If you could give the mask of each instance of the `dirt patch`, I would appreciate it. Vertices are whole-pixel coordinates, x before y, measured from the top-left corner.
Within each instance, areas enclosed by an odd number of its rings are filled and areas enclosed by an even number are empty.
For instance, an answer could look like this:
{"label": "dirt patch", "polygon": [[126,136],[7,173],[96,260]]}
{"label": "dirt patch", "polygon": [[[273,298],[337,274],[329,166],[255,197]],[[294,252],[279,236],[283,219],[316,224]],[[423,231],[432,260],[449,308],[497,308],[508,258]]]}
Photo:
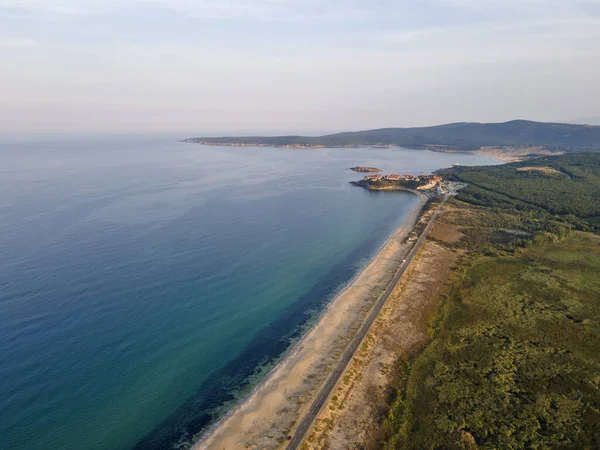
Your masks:
{"label": "dirt patch", "polygon": [[438,221],[437,220],[430,232],[430,236],[433,240],[449,244],[455,243],[461,240],[461,239],[465,235],[454,225]]}
{"label": "dirt patch", "polygon": [[516,169],[517,172],[538,172],[549,175],[556,174],[562,175],[563,174],[559,171],[550,167],[535,167],[531,166],[531,167],[527,166],[529,167],[521,167]]}
{"label": "dirt patch", "polygon": [[401,355],[418,350],[429,340],[427,324],[449,286],[454,266],[460,253],[445,248],[432,241],[427,241],[411,269],[399,283],[362,346],[355,356],[308,434],[302,448],[307,450],[326,449],[337,450],[378,448],[369,442],[377,441],[378,424],[388,411],[389,401],[389,383],[395,368],[395,363]]}

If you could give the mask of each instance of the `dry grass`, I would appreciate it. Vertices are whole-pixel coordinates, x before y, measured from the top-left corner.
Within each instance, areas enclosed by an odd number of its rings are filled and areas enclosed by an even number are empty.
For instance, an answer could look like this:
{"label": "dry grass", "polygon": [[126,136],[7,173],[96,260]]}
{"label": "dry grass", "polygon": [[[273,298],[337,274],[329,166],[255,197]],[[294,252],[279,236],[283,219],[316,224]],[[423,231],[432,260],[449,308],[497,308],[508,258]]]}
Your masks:
{"label": "dry grass", "polygon": [[521,167],[516,169],[516,171],[521,172],[540,172],[544,174],[561,174],[561,172],[557,170],[550,167],[539,167],[530,166],[526,167]]}
{"label": "dry grass", "polygon": [[437,221],[434,226],[430,232],[430,235],[434,240],[450,244],[458,242],[461,238],[465,236],[458,228],[456,225],[440,222],[442,221]]}

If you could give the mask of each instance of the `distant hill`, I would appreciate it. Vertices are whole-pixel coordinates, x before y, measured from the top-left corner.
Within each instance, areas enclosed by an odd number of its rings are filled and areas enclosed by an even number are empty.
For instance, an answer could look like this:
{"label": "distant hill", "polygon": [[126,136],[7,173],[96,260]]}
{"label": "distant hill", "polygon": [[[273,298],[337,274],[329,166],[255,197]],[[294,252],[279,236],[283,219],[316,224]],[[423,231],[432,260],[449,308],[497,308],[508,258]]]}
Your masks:
{"label": "distant hill", "polygon": [[297,147],[306,148],[333,147],[382,146],[399,146],[418,149],[431,149],[463,151],[471,151],[486,147],[517,148],[532,148],[566,152],[600,151],[600,126],[535,122],[522,120],[516,120],[503,123],[456,123],[438,126],[414,128],[390,128],[353,132],[346,132],[315,137],[297,136],[249,137],[201,137],[186,139],[185,142],[200,143],[210,145],[256,146]]}

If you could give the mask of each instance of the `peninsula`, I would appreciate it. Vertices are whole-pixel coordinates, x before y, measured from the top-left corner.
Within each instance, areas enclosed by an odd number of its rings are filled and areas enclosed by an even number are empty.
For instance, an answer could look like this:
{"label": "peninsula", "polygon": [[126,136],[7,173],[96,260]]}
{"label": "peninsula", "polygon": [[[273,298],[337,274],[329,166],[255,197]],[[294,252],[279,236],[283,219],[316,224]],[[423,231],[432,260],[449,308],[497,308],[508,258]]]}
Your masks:
{"label": "peninsula", "polygon": [[353,185],[370,190],[388,191],[391,190],[412,190],[423,191],[435,189],[436,187],[439,194],[443,193],[447,190],[443,183],[443,178],[438,175],[414,175],[406,174],[402,175],[394,174],[382,175],[378,174],[376,175],[367,175],[362,180],[349,182]]}
{"label": "peninsula", "polygon": [[311,148],[400,147],[446,152],[474,152],[486,154],[510,161],[531,159],[535,157],[566,153],[596,151],[600,150],[600,126],[537,122],[522,120],[516,120],[502,123],[455,123],[437,126],[413,128],[387,128],[353,132],[348,132],[318,136],[284,136],[208,137],[187,138],[184,142],[224,146],[256,146],[307,149]]}

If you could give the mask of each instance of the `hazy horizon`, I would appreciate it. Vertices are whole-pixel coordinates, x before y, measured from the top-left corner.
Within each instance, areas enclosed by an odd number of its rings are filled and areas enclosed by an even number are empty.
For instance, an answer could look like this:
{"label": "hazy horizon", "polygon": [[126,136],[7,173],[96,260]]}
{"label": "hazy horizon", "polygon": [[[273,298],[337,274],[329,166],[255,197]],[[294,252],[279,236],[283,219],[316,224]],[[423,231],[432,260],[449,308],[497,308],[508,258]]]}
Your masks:
{"label": "hazy horizon", "polygon": [[232,0],[225,2],[181,0],[0,0],[0,49],[4,70],[0,72],[0,133],[165,133],[182,135],[319,134],[390,127],[427,126],[453,122],[502,122],[521,118],[542,121],[600,124],[600,5],[600,0],[574,0],[569,2],[533,0],[494,2],[489,0],[347,1],[343,6],[331,0]]}
{"label": "hazy horizon", "polygon": [[[203,130],[162,131],[158,130],[143,131],[139,130],[111,130],[101,131],[97,130],[79,131],[10,131],[0,130],[0,136],[6,143],[6,139],[17,138],[20,142],[24,137],[33,141],[45,138],[60,139],[97,138],[142,137],[154,138],[159,137],[169,137],[176,140],[182,140],[195,137],[235,137],[254,136],[258,137],[275,136],[289,136],[293,135],[318,137],[338,133],[367,131],[371,129],[390,128],[412,128],[400,126],[390,126],[386,127],[360,128],[353,129],[315,130],[250,130],[246,131],[226,130],[217,131]],[[589,118],[576,120],[558,121],[558,123],[581,125],[600,126],[600,118]],[[414,127],[431,127],[466,121],[439,123],[420,125]],[[533,119],[514,118],[507,121],[518,120],[537,121]],[[501,122],[488,122],[492,123],[503,123]],[[471,122],[475,123],[485,123],[483,122]]]}

